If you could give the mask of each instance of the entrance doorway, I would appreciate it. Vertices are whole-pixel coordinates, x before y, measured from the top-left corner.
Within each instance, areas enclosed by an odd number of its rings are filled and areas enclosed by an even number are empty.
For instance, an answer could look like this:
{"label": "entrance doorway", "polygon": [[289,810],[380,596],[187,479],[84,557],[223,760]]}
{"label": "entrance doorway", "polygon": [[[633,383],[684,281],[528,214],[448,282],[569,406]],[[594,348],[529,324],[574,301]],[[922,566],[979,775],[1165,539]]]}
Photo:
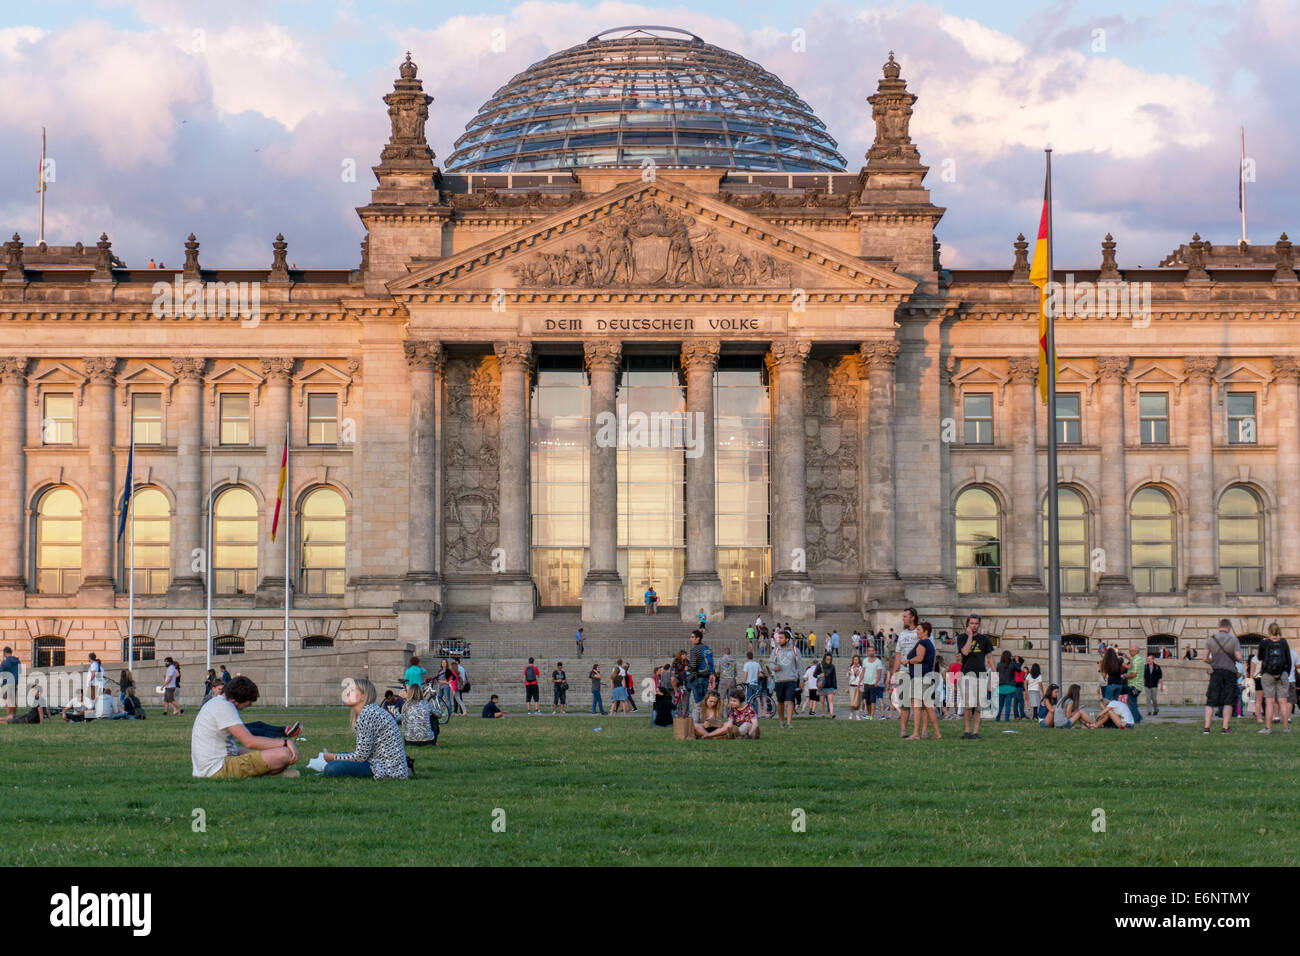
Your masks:
{"label": "entrance doorway", "polygon": [[716,551],[718,572],[722,582],[724,604],[731,606],[757,606],[763,603],[763,587],[769,576],[770,560],[770,550],[766,548],[720,548]]}
{"label": "entrance doorway", "polygon": [[652,584],[658,594],[660,606],[675,605],[685,569],[685,550],[677,548],[619,548],[620,573],[625,583],[626,601],[629,606],[640,606],[644,604],[644,593]]}

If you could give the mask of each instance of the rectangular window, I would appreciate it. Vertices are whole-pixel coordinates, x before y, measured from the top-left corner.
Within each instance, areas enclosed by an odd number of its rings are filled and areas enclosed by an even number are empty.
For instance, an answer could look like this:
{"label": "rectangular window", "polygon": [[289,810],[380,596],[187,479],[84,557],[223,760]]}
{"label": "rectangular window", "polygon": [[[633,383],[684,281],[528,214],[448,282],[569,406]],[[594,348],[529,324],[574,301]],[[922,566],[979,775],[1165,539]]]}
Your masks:
{"label": "rectangular window", "polygon": [[42,426],[42,445],[69,445],[73,443],[74,408],[72,394],[45,394],[44,399]]}
{"label": "rectangular window", "polygon": [[963,396],[964,444],[993,444],[993,397],[991,393],[968,393]]}
{"label": "rectangular window", "polygon": [[1061,444],[1081,444],[1081,406],[1080,395],[1076,393],[1057,394],[1057,441]]}
{"label": "rectangular window", "polygon": [[1234,393],[1230,392],[1227,397],[1228,425],[1228,440],[1230,444],[1257,444],[1256,397],[1254,393]]}
{"label": "rectangular window", "polygon": [[307,404],[308,410],[308,445],[336,445],[338,441],[338,424],[337,395],[333,393],[308,394]]}
{"label": "rectangular window", "polygon": [[132,429],[134,442],[138,445],[162,445],[162,426],[161,395],[157,393],[136,394],[132,398]]}
{"label": "rectangular window", "polygon": [[1140,439],[1142,445],[1158,445],[1169,444],[1168,393],[1141,393],[1139,397]]}
{"label": "rectangular window", "polygon": [[250,445],[250,425],[251,421],[250,398],[249,394],[225,394],[220,397],[220,445]]}

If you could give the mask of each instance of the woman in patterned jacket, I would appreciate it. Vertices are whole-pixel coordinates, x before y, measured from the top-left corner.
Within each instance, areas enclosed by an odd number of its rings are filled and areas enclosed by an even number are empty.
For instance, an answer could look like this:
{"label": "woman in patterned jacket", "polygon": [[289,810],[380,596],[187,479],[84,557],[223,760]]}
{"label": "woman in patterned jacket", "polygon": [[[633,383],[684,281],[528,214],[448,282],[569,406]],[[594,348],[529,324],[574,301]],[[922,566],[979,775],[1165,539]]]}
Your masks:
{"label": "woman in patterned jacket", "polygon": [[323,772],[324,776],[348,776],[371,777],[375,779],[405,779],[409,777],[409,764],[398,724],[386,711],[375,703],[377,695],[374,686],[368,679],[358,678],[347,684],[343,693],[343,702],[353,711],[352,724],[357,738],[354,752],[342,754],[324,753],[325,767]]}

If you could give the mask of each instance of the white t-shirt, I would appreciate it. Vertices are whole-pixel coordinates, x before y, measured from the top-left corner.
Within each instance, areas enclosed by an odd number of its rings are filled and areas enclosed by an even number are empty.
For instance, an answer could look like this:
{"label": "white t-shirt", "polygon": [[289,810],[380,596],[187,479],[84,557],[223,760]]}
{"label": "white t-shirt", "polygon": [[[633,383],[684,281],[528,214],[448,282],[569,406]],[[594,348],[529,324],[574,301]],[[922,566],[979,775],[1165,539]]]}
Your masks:
{"label": "white t-shirt", "polygon": [[863,678],[862,670],[860,666],[856,668],[851,664],[848,670],[848,680],[850,687],[856,688],[861,686]]}
{"label": "white t-shirt", "polygon": [[896,646],[896,651],[899,655],[901,666],[906,666],[909,659],[916,645],[920,641],[916,629],[909,629],[901,631],[898,635]]}
{"label": "white t-shirt", "polygon": [[1126,727],[1133,726],[1134,720],[1131,712],[1128,706],[1124,703],[1118,700],[1109,701],[1109,709],[1117,715],[1122,721]]}
{"label": "white t-shirt", "polygon": [[817,690],[817,679],[816,675],[817,665],[813,664],[808,667],[804,673],[804,685],[806,690]]}
{"label": "white t-shirt", "polygon": [[761,666],[756,660],[747,660],[743,666],[743,670],[745,675],[745,682],[748,684],[757,684],[761,673]]}
{"label": "white t-shirt", "polygon": [[90,702],[84,698],[79,699],[74,696],[65,706],[65,710],[69,710],[75,713],[84,714],[90,706]]}
{"label": "white t-shirt", "polygon": [[1025,686],[1026,692],[1037,692],[1041,694],[1043,682],[1041,675],[1038,678],[1031,675],[1026,675]]}
{"label": "white t-shirt", "polygon": [[175,665],[168,665],[165,675],[164,688],[176,688],[179,676],[179,672]]}
{"label": "white t-shirt", "polygon": [[211,777],[221,770],[226,757],[238,753],[238,746],[227,728],[243,723],[237,707],[223,696],[216,696],[203,705],[195,719],[192,734],[191,752],[193,777]]}
{"label": "white t-shirt", "polygon": [[104,682],[104,673],[102,665],[97,660],[90,663],[87,673],[87,685],[93,687],[102,687]]}
{"label": "white t-shirt", "polygon": [[879,658],[872,660],[867,660],[863,662],[864,673],[863,680],[864,685],[868,687],[878,685],[884,666],[883,661]]}

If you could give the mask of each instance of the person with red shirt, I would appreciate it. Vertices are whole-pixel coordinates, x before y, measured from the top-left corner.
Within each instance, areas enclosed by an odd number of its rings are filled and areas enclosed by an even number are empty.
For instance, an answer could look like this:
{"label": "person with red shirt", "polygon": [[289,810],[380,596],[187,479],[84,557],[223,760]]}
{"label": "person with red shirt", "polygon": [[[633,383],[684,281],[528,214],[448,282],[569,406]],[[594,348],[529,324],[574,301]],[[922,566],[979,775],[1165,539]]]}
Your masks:
{"label": "person with red shirt", "polygon": [[534,657],[528,658],[528,664],[524,670],[524,678],[527,713],[530,715],[540,713],[539,690],[539,671],[535,664]]}

